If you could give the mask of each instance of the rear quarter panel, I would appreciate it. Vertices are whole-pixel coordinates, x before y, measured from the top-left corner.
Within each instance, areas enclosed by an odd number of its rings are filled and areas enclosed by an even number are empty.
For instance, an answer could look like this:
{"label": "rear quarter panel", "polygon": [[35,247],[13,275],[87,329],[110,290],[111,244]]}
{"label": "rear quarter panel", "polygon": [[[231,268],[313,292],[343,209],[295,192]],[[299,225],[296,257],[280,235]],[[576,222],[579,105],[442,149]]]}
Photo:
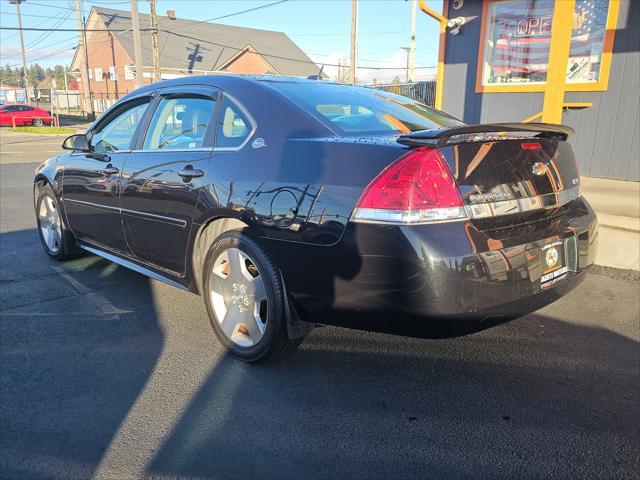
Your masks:
{"label": "rear quarter panel", "polygon": [[[260,236],[271,239],[321,245],[334,245],[342,236],[356,202],[367,184],[383,169],[402,154],[404,149],[391,138],[370,138],[338,137],[319,121],[287,99],[265,88],[229,88],[222,82],[219,86],[239,101],[252,115],[257,125],[256,131],[244,148],[236,152],[214,151],[198,206],[198,223],[202,224],[211,218],[227,216],[240,219],[252,227]],[[253,149],[252,142],[257,138],[263,139],[266,146]]]}

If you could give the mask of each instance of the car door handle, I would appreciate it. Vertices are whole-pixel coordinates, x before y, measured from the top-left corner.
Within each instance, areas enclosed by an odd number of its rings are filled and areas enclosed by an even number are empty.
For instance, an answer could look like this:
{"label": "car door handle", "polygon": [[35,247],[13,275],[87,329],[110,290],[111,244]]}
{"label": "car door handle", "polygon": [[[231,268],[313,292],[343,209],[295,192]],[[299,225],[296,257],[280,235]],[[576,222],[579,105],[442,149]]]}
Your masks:
{"label": "car door handle", "polygon": [[185,181],[187,181],[191,179],[191,178],[195,178],[204,176],[204,172],[201,170],[197,169],[193,169],[193,167],[187,166],[186,168],[178,172],[178,175]]}
{"label": "car door handle", "polygon": [[98,172],[108,177],[119,173],[119,169],[110,165],[102,169]]}

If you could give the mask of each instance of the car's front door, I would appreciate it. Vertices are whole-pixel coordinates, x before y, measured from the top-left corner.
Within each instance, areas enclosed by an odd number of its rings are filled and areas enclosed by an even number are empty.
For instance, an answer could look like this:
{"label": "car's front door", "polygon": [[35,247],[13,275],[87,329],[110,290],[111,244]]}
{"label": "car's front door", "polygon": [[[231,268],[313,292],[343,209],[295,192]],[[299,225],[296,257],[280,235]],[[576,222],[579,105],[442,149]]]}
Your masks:
{"label": "car's front door", "polygon": [[140,260],[180,276],[185,273],[185,259],[191,226],[204,176],[208,168],[212,149],[216,92],[213,88],[183,86],[178,89],[169,89],[161,91],[146,133],[138,139],[138,148],[130,154],[124,167],[120,203],[126,240],[133,254]]}
{"label": "car's front door", "polygon": [[119,209],[119,189],[121,174],[142,120],[152,97],[141,97],[125,103],[111,112],[88,133],[90,152],[72,152],[63,173],[63,198],[67,220],[71,229],[79,239],[91,242],[123,254],[129,253],[122,229],[121,215]]}

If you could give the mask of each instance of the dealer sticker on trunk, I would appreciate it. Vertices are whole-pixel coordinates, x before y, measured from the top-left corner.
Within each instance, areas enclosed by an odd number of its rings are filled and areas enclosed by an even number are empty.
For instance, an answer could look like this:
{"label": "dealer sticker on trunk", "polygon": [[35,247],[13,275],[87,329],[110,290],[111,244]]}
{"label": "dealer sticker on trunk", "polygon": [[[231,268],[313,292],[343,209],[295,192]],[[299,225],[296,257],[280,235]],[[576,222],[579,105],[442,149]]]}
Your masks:
{"label": "dealer sticker on trunk", "polygon": [[565,262],[564,242],[558,241],[546,245],[541,248],[540,252],[542,268],[541,285],[544,289],[559,280],[567,273],[568,269]]}

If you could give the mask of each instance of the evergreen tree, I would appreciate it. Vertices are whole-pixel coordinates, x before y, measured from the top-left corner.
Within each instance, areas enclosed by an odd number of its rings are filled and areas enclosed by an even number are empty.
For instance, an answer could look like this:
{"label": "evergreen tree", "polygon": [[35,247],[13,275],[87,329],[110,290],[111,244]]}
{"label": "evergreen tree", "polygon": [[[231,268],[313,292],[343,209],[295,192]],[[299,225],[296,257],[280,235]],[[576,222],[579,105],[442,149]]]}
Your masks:
{"label": "evergreen tree", "polygon": [[53,71],[53,76],[55,79],[57,84],[57,88],[59,89],[63,89],[65,84],[65,67],[61,65],[55,65]]}

